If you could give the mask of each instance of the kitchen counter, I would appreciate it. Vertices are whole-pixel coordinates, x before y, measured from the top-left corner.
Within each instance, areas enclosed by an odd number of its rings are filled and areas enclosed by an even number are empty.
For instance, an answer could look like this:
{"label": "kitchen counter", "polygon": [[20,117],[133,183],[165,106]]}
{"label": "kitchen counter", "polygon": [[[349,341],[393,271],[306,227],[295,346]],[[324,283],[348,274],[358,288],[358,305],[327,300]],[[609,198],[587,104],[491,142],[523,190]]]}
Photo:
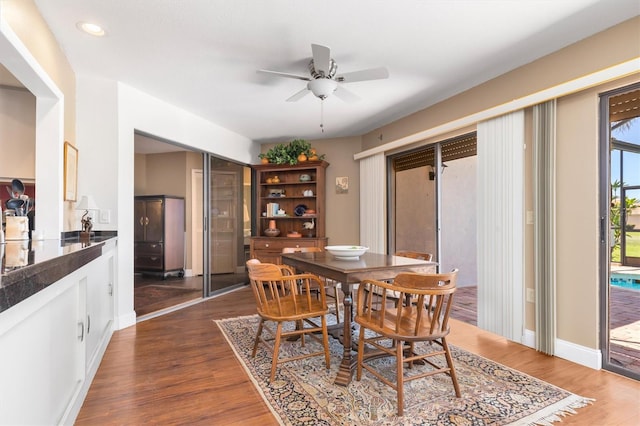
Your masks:
{"label": "kitchen counter", "polygon": [[97,235],[84,243],[77,238],[58,240],[32,240],[8,241],[0,245],[1,268],[0,283],[0,313],[8,309],[40,291],[93,260],[101,256],[103,247],[106,241],[115,237],[115,233],[105,233],[105,235]]}

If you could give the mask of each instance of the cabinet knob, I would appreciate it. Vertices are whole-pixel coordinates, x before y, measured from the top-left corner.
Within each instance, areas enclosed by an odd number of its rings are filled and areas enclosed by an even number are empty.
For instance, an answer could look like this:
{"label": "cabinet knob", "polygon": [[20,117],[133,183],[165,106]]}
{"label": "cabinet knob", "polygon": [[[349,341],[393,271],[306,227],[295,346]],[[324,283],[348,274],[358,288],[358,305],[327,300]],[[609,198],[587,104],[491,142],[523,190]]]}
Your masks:
{"label": "cabinet knob", "polygon": [[296,248],[300,248],[300,246],[298,245],[296,245]]}
{"label": "cabinet knob", "polygon": [[266,246],[264,247],[267,247],[268,249],[269,245],[268,243],[264,245]]}

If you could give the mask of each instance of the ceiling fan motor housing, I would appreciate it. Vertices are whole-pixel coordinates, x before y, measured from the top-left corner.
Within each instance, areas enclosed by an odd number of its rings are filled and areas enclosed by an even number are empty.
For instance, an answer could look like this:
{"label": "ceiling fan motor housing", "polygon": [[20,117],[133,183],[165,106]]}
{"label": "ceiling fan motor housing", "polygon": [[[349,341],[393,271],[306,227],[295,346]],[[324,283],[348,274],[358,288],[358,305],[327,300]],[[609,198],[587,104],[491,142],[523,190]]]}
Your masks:
{"label": "ceiling fan motor housing", "polygon": [[329,71],[326,76],[323,71],[317,71],[315,68],[314,61],[312,58],[308,66],[308,69],[311,75],[314,79],[323,78],[332,78],[335,76],[337,69],[337,65],[333,59],[330,59],[329,66]]}

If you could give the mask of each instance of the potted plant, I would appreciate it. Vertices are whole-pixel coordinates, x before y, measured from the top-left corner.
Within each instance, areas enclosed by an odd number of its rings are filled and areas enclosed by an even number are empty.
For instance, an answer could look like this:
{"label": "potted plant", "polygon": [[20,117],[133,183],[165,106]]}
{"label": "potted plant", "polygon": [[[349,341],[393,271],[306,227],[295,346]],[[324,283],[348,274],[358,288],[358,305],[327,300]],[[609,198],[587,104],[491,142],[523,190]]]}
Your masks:
{"label": "potted plant", "polygon": [[258,155],[263,163],[284,164],[289,164],[294,165],[300,162],[309,160],[316,161],[324,159],[324,155],[318,156],[315,150],[311,146],[309,142],[303,139],[296,139],[286,144],[279,144],[273,147],[266,152]]}

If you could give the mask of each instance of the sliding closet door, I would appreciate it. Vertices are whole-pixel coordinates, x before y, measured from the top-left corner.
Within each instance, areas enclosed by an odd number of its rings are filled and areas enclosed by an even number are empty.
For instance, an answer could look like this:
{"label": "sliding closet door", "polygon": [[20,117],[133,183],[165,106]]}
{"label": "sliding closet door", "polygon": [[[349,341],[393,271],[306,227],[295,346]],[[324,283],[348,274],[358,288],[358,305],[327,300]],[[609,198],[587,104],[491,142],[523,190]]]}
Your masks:
{"label": "sliding closet door", "polygon": [[250,235],[250,219],[249,212],[253,210],[246,204],[250,202],[250,189],[248,197],[246,189],[250,184],[250,174],[245,166],[209,155],[207,179],[208,185],[206,197],[205,210],[207,229],[205,234],[208,284],[208,295],[248,282],[245,267],[245,255],[247,244],[245,235]]}

